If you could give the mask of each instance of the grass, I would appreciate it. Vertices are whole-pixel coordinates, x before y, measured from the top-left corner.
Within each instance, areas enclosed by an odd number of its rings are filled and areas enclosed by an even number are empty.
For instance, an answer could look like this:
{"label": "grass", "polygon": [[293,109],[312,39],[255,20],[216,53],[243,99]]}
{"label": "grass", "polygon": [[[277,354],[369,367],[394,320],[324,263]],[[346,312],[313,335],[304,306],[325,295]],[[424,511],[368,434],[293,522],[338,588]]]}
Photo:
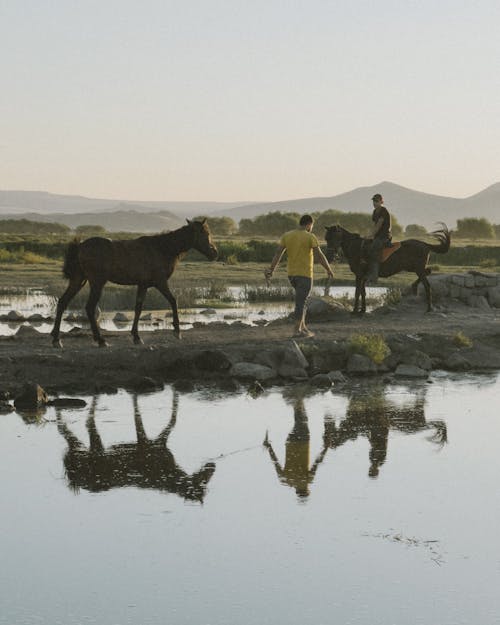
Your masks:
{"label": "grass", "polygon": [[390,349],[381,335],[377,334],[355,334],[349,339],[348,346],[348,352],[364,355],[371,359],[376,364],[381,364],[386,357],[390,354]]}
{"label": "grass", "polygon": [[462,331],[459,331],[454,335],[453,340],[453,344],[461,349],[462,347],[467,348],[472,347],[473,343],[473,342],[470,338],[465,335],[464,335]]}

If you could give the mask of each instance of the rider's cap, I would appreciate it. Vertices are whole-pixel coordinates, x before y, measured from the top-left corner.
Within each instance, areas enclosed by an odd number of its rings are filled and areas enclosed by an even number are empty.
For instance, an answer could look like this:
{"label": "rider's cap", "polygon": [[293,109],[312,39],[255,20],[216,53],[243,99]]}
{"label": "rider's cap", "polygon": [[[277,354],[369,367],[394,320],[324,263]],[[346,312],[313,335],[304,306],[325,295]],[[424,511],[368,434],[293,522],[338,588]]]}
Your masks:
{"label": "rider's cap", "polygon": [[375,200],[382,200],[383,198],[381,194],[377,193],[370,199]]}

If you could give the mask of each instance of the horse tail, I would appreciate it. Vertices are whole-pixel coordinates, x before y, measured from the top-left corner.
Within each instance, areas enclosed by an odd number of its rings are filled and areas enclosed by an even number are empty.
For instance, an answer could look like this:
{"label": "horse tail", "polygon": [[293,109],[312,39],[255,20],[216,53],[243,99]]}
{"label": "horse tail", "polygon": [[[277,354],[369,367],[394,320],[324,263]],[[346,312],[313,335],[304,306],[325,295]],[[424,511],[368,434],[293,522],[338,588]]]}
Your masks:
{"label": "horse tail", "polygon": [[63,274],[67,279],[71,279],[73,277],[79,272],[81,272],[81,267],[78,256],[79,247],[80,241],[76,238],[70,242],[65,252],[65,256],[63,268]]}
{"label": "horse tail", "polygon": [[437,239],[440,242],[436,244],[426,244],[430,251],[441,254],[446,253],[449,251],[451,243],[451,236],[446,224],[441,222],[442,228],[431,233],[433,237]]}

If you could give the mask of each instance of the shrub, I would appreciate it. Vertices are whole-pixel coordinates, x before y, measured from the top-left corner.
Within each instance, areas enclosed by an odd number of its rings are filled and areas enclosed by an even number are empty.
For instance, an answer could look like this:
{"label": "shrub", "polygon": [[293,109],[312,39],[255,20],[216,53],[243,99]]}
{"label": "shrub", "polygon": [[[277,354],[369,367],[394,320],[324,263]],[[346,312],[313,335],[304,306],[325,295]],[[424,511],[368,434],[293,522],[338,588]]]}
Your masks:
{"label": "shrub", "polygon": [[394,287],[389,287],[382,297],[383,304],[389,306],[395,306],[401,303],[402,295],[401,289]]}
{"label": "shrub", "polygon": [[497,262],[496,259],[492,258],[487,258],[479,261],[478,265],[483,268],[493,268],[497,266]]}
{"label": "shrub", "polygon": [[356,334],[351,337],[348,343],[348,351],[351,353],[355,353],[364,355],[368,357],[376,364],[381,364],[386,357],[390,354],[390,349],[381,335],[375,334]]}
{"label": "shrub", "polygon": [[453,338],[453,344],[458,347],[472,347],[473,343],[471,339],[465,335],[464,335],[462,331],[458,331]]}

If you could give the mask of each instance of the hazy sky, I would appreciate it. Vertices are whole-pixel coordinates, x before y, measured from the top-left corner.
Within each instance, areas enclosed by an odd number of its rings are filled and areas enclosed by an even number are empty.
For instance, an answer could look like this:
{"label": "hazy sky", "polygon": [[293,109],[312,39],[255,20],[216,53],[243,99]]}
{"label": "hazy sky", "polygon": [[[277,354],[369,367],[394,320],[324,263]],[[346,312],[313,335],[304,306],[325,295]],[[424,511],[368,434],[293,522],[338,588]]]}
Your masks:
{"label": "hazy sky", "polygon": [[272,200],[331,195],[387,180],[428,192],[464,197],[500,180],[500,2],[496,0],[378,0],[374,1],[184,0],[0,0],[0,188],[35,190],[113,198],[172,200]]}

